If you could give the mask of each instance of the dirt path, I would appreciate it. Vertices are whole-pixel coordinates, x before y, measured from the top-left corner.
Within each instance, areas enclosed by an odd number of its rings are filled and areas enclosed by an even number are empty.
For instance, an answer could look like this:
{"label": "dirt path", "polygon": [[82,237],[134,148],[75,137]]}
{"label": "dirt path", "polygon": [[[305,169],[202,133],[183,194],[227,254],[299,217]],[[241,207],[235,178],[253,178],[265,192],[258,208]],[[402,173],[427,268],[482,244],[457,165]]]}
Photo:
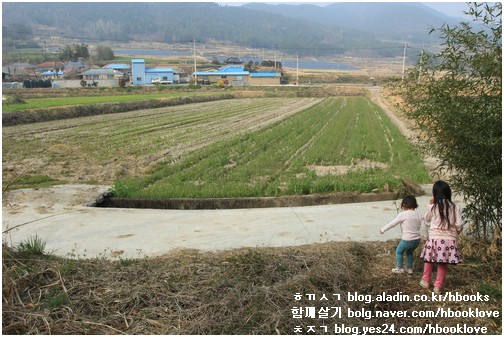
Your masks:
{"label": "dirt path", "polygon": [[383,88],[375,87],[369,90],[370,94],[370,98],[372,102],[380,106],[387,115],[391,120],[399,129],[404,136],[410,139],[415,135],[412,129],[412,123],[403,119],[398,116],[399,114],[396,109],[392,108],[388,102],[386,102],[383,96]]}
{"label": "dirt path", "polygon": [[[409,121],[404,118],[400,117],[400,113],[394,108],[384,99],[383,94],[383,88],[376,87],[369,90],[370,94],[370,98],[372,102],[380,106],[390,119],[399,129],[402,134],[413,143],[415,143],[415,138],[417,134],[413,130],[413,123]],[[441,177],[436,169],[439,162],[439,160],[433,157],[424,157],[424,163],[429,171],[429,175],[434,179],[441,179],[444,177]]]}

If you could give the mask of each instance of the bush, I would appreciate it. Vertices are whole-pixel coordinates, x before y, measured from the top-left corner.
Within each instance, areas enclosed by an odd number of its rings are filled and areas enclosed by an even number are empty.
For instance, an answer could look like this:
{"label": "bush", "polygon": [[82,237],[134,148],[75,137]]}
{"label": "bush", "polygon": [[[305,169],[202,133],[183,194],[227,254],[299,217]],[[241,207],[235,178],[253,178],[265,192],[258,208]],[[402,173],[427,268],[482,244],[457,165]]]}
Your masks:
{"label": "bush", "polygon": [[19,104],[25,104],[26,102],[20,97],[16,95],[12,96],[8,96],[4,101],[3,99],[2,105]]}
{"label": "bush", "polygon": [[443,50],[436,55],[422,55],[418,64],[408,75],[409,80],[404,84],[406,104],[406,115],[415,121],[420,132],[419,139],[423,153],[440,159],[439,169],[448,171],[451,175],[449,179],[454,190],[462,193],[466,202],[464,213],[468,223],[470,233],[477,238],[490,239],[500,239],[502,212],[502,39],[501,3],[487,4],[471,4],[469,13],[473,15],[475,21],[486,28],[476,31],[467,23],[462,23],[453,29],[445,25],[438,30],[445,41]]}

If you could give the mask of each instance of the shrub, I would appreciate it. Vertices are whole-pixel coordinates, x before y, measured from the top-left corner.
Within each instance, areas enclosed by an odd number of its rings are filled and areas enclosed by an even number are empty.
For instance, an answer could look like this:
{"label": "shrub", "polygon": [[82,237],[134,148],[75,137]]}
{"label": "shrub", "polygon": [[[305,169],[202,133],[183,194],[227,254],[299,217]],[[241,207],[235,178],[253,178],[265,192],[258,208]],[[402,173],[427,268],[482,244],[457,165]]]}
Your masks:
{"label": "shrub", "polygon": [[19,104],[24,104],[26,103],[22,98],[17,95],[12,95],[14,96],[8,96],[4,101],[3,99],[2,105]]}
{"label": "shrub", "polygon": [[501,3],[487,4],[474,4],[468,13],[473,15],[474,21],[484,27],[475,31],[469,23],[463,23],[453,28],[444,25],[438,30],[445,41],[443,50],[434,55],[422,55],[418,64],[409,74],[409,79],[404,86],[406,93],[406,115],[416,122],[418,128],[421,132],[418,138],[423,152],[430,156],[440,158],[439,169],[451,172],[450,183],[456,191],[461,192],[466,202],[464,213],[470,225],[469,231],[477,238],[492,239],[500,239],[502,215],[502,41]]}
{"label": "shrub", "polygon": [[21,242],[18,247],[17,250],[20,254],[32,256],[33,255],[39,256],[43,256],[45,252],[46,243],[47,242],[36,235],[35,235]]}

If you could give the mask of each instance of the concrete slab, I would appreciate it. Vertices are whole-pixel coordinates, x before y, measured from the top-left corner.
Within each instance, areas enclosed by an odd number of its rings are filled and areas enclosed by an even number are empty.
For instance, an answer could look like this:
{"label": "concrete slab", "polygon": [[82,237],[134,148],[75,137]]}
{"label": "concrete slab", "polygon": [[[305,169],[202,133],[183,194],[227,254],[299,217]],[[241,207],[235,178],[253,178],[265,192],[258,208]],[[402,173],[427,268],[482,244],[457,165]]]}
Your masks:
{"label": "concrete slab", "polygon": [[[283,247],[331,241],[384,241],[401,237],[399,226],[381,235],[378,229],[395,217],[400,201],[387,201],[319,206],[222,210],[163,210],[95,208],[85,206],[107,190],[106,186],[68,185],[43,189],[10,191],[3,195],[2,211],[3,241],[15,246],[30,237],[35,235],[46,240],[46,250],[60,256],[80,258],[105,257],[110,258],[130,258],[160,256],[172,250],[185,248],[206,251],[226,250],[243,247]],[[421,213],[429,201],[429,196],[417,197]]]}

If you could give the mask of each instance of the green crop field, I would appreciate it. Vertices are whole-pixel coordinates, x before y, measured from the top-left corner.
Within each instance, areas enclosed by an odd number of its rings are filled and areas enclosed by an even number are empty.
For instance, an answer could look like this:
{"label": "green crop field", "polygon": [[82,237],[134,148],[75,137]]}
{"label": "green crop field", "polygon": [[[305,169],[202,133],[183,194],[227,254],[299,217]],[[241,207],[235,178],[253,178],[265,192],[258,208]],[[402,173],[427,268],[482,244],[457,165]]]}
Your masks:
{"label": "green crop field", "polygon": [[287,118],[254,131],[242,134],[201,149],[174,163],[162,163],[156,166],[151,173],[142,178],[118,180],[115,184],[115,191],[119,196],[143,198],[200,197],[236,197],[269,196],[356,191],[370,193],[373,189],[396,188],[400,185],[399,177],[404,177],[420,183],[428,182],[428,175],[419,155],[379,108],[363,97],[347,98],[327,98]]}
{"label": "green crop field", "polygon": [[178,197],[225,197],[270,196],[348,191],[363,192],[400,187],[399,177],[408,178],[419,183],[428,182],[428,174],[420,156],[380,109],[365,97],[307,98],[257,98],[235,99],[44,122],[2,128],[3,180],[4,186],[16,180],[24,187],[71,183],[113,184],[117,195],[127,197],[163,198]]}
{"label": "green crop field", "polygon": [[167,92],[162,92],[158,93],[142,94],[106,95],[74,97],[34,98],[25,99],[25,103],[19,104],[11,104],[2,106],[3,111],[12,111],[33,109],[76,105],[84,105],[104,103],[111,103],[124,102],[136,100],[142,100],[179,97],[184,96],[188,96],[201,95],[201,93],[175,92],[165,93]]}

